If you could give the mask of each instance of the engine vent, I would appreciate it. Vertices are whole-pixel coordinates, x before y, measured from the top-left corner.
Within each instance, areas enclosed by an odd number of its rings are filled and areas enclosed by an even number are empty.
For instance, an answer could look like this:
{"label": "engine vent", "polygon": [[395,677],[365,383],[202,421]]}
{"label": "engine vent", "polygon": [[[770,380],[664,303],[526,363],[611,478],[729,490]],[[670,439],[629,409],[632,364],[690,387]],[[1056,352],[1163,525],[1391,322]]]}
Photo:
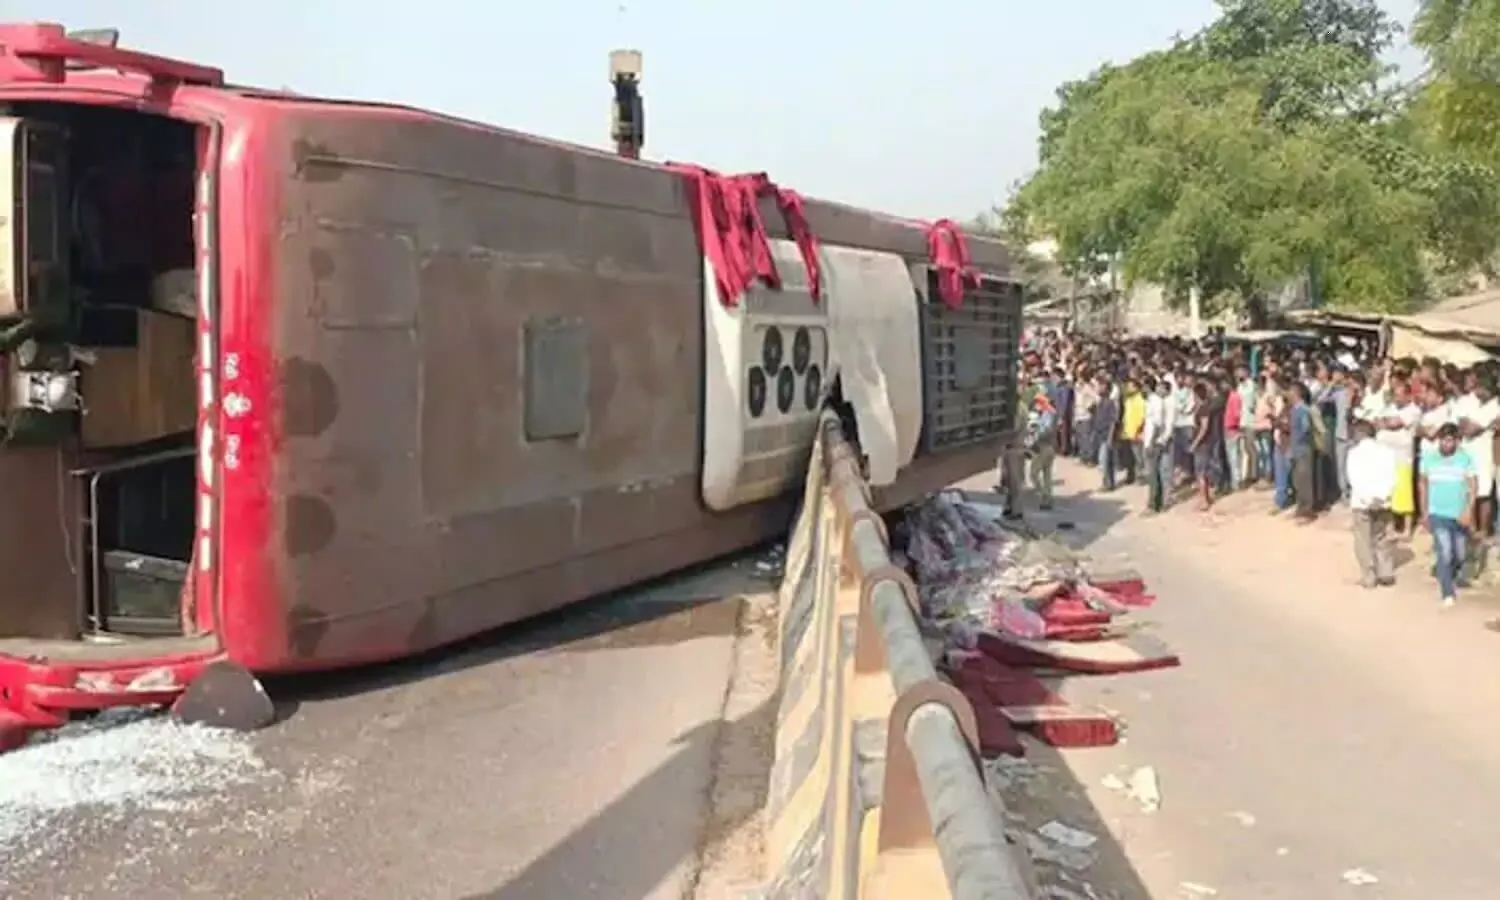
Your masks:
{"label": "engine vent", "polygon": [[1017,383],[1023,320],[1023,292],[1020,284],[986,276],[966,291],[961,307],[950,308],[939,301],[935,273],[924,265],[914,282],[925,287],[922,298],[921,337],[923,357],[923,425],[921,451],[927,453],[984,442],[1011,432],[1016,426]]}

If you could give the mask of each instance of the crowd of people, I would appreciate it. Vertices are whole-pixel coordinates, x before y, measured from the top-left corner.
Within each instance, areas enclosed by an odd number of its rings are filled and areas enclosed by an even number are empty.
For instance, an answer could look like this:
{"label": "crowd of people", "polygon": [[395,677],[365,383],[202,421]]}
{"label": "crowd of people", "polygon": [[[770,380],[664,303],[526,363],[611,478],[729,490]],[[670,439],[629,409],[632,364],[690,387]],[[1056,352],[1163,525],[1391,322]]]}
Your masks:
{"label": "crowd of people", "polygon": [[1373,344],[1349,339],[1250,344],[1213,339],[1092,339],[1052,332],[1027,336],[1019,401],[1027,428],[1001,459],[1001,483],[1011,515],[1020,516],[1031,502],[1045,510],[1053,504],[1053,466],[1058,454],[1070,456],[1098,470],[1101,491],[1112,492],[1122,483],[1146,483],[1145,514],[1156,514],[1185,501],[1207,512],[1225,493],[1264,489],[1271,511],[1307,523],[1336,505],[1349,508],[1359,580],[1370,590],[1396,583],[1391,541],[1409,541],[1424,531],[1432,536],[1439,601],[1451,607],[1459,591],[1484,570],[1495,526],[1496,441],[1500,441],[1500,402],[1495,398],[1500,366],[1489,362],[1465,368],[1430,359],[1378,359]]}

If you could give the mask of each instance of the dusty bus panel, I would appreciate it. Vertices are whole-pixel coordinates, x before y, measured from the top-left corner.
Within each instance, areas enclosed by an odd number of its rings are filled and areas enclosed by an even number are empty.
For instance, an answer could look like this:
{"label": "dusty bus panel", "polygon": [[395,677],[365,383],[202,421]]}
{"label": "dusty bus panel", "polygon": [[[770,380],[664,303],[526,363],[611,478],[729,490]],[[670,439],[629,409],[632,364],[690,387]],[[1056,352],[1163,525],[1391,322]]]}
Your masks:
{"label": "dusty bus panel", "polygon": [[[812,199],[799,206],[807,230],[794,235],[775,200],[759,206],[784,277],[732,308],[713,292],[715,280],[684,171],[412,109],[229,87],[215,68],[66,39],[59,28],[0,26],[0,105],[17,132],[65,135],[56,192],[86,213],[66,223],[68,258],[51,293],[14,286],[45,273],[39,258],[1,254],[9,287],[0,315],[26,320],[40,295],[58,296],[70,315],[46,336],[88,352],[80,360],[40,353],[59,377],[76,374],[85,412],[57,407],[66,429],[33,460],[17,448],[0,448],[0,534],[24,531],[34,576],[27,599],[0,596],[0,714],[38,727],[65,719],[66,709],[171,699],[209,660],[228,659],[261,673],[324,669],[404,656],[754,544],[784,531],[811,436],[804,423],[837,388],[869,441],[881,505],[898,504],[990,466],[1007,420],[990,406],[967,415],[983,428],[951,442],[928,387],[944,345],[924,336],[927,304],[909,269],[931,263],[924,225]],[[1011,262],[998,243],[972,240],[974,272],[1003,280]],[[122,391],[108,439],[86,410],[104,407],[106,384]],[[993,382],[1015,358],[997,349],[978,362]],[[17,231],[47,223],[28,208],[0,248],[14,250]],[[70,528],[57,536],[31,526],[57,520],[59,502]],[[61,466],[67,491],[35,496]],[[987,293],[964,299],[987,311]]]}

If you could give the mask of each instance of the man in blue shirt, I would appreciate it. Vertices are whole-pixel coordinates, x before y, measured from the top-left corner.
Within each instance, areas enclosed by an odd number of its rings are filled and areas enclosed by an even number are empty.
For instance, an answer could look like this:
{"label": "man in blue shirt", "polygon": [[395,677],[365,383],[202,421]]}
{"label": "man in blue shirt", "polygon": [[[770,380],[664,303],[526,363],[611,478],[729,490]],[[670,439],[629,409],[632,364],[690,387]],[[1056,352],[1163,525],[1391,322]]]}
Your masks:
{"label": "man in blue shirt", "polygon": [[1072,432],[1074,389],[1064,369],[1059,367],[1053,373],[1054,394],[1053,403],[1058,419],[1058,451],[1066,455],[1072,455]]}
{"label": "man in blue shirt", "polygon": [[1298,382],[1293,385],[1293,403],[1288,414],[1289,422],[1288,454],[1290,458],[1292,491],[1294,495],[1297,519],[1303,523],[1311,521],[1316,516],[1316,467],[1317,461],[1313,417],[1315,413],[1312,403],[1312,392],[1305,382]]}
{"label": "man in blue shirt", "polygon": [[1101,471],[1103,492],[1115,491],[1116,486],[1115,457],[1115,445],[1120,417],[1120,402],[1114,397],[1114,386],[1106,377],[1100,380],[1100,397],[1091,426],[1091,431],[1097,443],[1097,461]]}
{"label": "man in blue shirt", "polygon": [[1474,461],[1460,446],[1459,427],[1450,421],[1437,429],[1435,446],[1424,452],[1420,461],[1420,488],[1419,509],[1425,513],[1427,527],[1433,536],[1436,561],[1436,573],[1440,586],[1443,608],[1450,608],[1454,603],[1460,574],[1466,558],[1468,535],[1477,482]]}

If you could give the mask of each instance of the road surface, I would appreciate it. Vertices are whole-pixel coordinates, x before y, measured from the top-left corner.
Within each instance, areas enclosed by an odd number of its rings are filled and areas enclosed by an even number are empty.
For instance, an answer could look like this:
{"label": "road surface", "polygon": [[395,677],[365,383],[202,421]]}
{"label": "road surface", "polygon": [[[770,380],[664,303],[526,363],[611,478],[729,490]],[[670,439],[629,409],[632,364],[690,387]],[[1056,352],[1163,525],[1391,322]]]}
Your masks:
{"label": "road surface", "polygon": [[[1096,863],[1077,869],[1090,854],[1042,867],[1058,898],[1257,898],[1261,900],[1378,900],[1483,900],[1500,896],[1500,841],[1496,840],[1495,805],[1500,786],[1500,636],[1480,627],[1495,602],[1475,597],[1444,613],[1420,557],[1401,566],[1398,587],[1371,594],[1356,587],[1351,538],[1340,517],[1304,527],[1269,514],[1265,493],[1230,499],[1212,520],[1186,507],[1152,519],[1139,516],[1144,497],[1139,487],[1096,496],[1097,474],[1074,464],[1059,465],[1063,500],[1053,518],[1077,524],[1071,540],[1100,558],[1130,560],[1161,599],[1145,614],[1183,657],[1182,669],[1067,683],[1066,696],[1118,712],[1129,726],[1125,742],[1114,748],[1039,753],[1017,776],[1009,792],[1033,829],[1053,818],[1099,836]],[[1144,767],[1157,773],[1162,807],[1151,813],[1118,786]]]}
{"label": "road surface", "polygon": [[[611,599],[420,663],[316,684],[286,721],[249,740],[165,732],[157,720],[91,732],[0,760],[0,896],[8,898],[502,898],[677,898],[750,864],[754,848],[719,847],[699,866],[706,835],[733,831],[755,806],[765,760],[753,754],[768,734],[765,705],[737,701],[733,683],[748,646],[738,602],[711,599],[763,588],[743,567]],[[1355,587],[1349,536],[1336,520],[1305,527],[1267,515],[1265,494],[1232,499],[1210,520],[1187,508],[1144,520],[1139,488],[1095,496],[1093,472],[1064,463],[1059,508],[1047,521],[1072,523],[1069,539],[1101,559],[1131,563],[1161,598],[1146,615],[1185,658],[1180,670],[1068,682],[1065,695],[1119,713],[1129,728],[1119,747],[1059,753],[1038,747],[1023,765],[1008,767],[1010,805],[1031,833],[1053,819],[1098,837],[1087,853],[1068,853],[1037,839],[1048,900],[1255,898],[1263,900],[1489,900],[1500,865],[1492,808],[1500,792],[1500,637],[1480,627],[1496,603],[1479,598],[1443,613],[1420,561],[1405,563],[1396,589],[1369,594]],[[1150,813],[1118,786],[1143,768],[1157,776],[1162,806]],[[740,782],[725,788],[712,772],[737,747]]]}
{"label": "road surface", "polygon": [[273,694],[296,700],[285,721],[253,737],[179,733],[160,719],[108,728],[81,728],[49,744],[0,757],[0,896],[12,900],[75,898],[391,898],[397,900],[472,898],[678,898],[692,894],[709,823],[713,769],[726,746],[752,747],[767,734],[761,710],[735,710],[721,726],[744,621],[738,595],[768,587],[752,560],[603,601],[414,663],[294,685],[272,685]]}

